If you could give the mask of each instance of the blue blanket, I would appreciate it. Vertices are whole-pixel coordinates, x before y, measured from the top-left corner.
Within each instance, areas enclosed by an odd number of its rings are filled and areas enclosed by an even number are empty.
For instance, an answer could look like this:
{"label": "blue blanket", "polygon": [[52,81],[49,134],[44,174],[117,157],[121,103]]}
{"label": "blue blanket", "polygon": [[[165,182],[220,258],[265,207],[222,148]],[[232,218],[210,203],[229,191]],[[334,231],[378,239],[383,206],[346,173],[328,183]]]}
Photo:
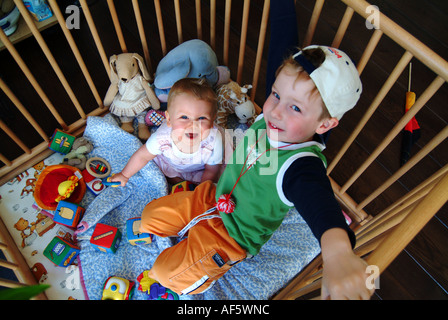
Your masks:
{"label": "blue blanket", "polygon": [[[133,246],[126,239],[126,221],[130,218],[139,216],[147,203],[168,193],[168,185],[163,175],[154,162],[150,161],[146,166],[130,179],[126,187],[113,188],[109,187],[96,197],[90,194],[85,197],[82,204],[86,209],[82,222],[85,227],[77,236],[81,251],[79,257],[82,281],[88,299],[101,299],[103,286],[109,276],[119,276],[134,281],[138,288],[137,276],[145,270],[150,269],[156,258],[162,251],[175,243],[177,239],[156,237],[152,243]],[[286,284],[321,251],[318,242],[313,236],[310,229],[295,209],[291,210],[280,227],[262,249],[258,255],[235,266],[210,289],[202,294],[179,297],[183,299],[268,299]],[[134,136],[120,129],[114,117],[109,115],[102,117],[89,117],[84,135],[95,146],[89,157],[97,156],[106,159],[110,164],[113,172],[120,172],[132,154],[141,146],[141,142]],[[90,238],[97,222],[117,227],[122,232],[122,239],[116,253],[103,253],[93,248],[90,243]],[[147,295],[135,289],[133,299],[147,299]]]}

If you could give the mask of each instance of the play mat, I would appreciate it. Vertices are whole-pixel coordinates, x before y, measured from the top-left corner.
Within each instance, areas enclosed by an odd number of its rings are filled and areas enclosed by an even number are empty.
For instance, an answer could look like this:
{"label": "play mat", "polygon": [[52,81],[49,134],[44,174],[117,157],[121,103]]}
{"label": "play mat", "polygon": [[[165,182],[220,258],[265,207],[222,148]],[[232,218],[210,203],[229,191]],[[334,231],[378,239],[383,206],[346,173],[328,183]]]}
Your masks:
{"label": "play mat", "polygon": [[[43,210],[37,206],[33,194],[35,183],[40,173],[48,167],[62,162],[63,155],[56,153],[25,171],[4,185],[0,187],[1,200],[0,205],[1,216],[22,254],[39,282],[52,285],[46,292],[48,299],[101,299],[105,281],[111,276],[117,276],[133,281],[138,288],[137,277],[145,270],[149,269],[160,252],[175,243],[179,239],[154,237],[152,243],[132,245],[126,239],[126,220],[140,216],[145,205],[152,200],[168,194],[169,187],[163,175],[152,160],[142,170],[132,177],[126,187],[120,188],[107,187],[96,196],[88,189],[79,205],[86,209],[80,224],[83,228],[77,230],[55,223],[52,219],[54,212],[50,210]],[[306,224],[296,210],[291,210],[280,227],[258,255],[235,266],[210,289],[202,294],[180,297],[180,299],[268,299],[280,289],[320,252],[319,245]],[[87,156],[104,158],[109,162],[113,172],[119,172],[125,165],[132,154],[141,146],[141,142],[133,135],[121,130],[113,116],[107,115],[103,117],[89,117],[84,135],[95,147]],[[76,259],[67,267],[57,266],[42,253],[55,236],[77,243],[80,252]],[[117,228],[122,232],[118,247],[115,253],[102,252],[93,247],[90,242],[95,227],[99,222]],[[148,295],[135,289],[131,299],[147,299]]]}

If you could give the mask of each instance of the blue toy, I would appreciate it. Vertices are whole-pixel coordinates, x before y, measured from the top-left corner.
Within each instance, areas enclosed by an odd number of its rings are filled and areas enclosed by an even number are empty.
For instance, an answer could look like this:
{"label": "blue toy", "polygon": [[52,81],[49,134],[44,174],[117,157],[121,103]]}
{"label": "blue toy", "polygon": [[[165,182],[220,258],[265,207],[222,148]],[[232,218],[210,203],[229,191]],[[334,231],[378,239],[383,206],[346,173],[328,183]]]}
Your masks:
{"label": "blue toy", "polygon": [[152,242],[153,236],[152,234],[146,233],[141,233],[139,230],[141,222],[141,218],[140,217],[136,217],[134,218],[128,219],[126,225],[126,232],[128,241],[133,245],[144,244],[148,244]]}
{"label": "blue toy", "polygon": [[76,204],[61,200],[58,204],[53,217],[54,222],[59,224],[64,225],[70,228],[76,228],[84,213],[85,209],[80,206]]}
{"label": "blue toy", "polygon": [[203,41],[198,39],[194,39],[182,43],[173,49],[160,61],[156,70],[154,82],[155,90],[156,95],[161,102],[167,102],[167,97],[170,89],[175,82],[183,78],[205,78],[211,86],[215,86],[226,83],[230,81],[230,72],[228,68],[224,66],[218,66],[218,61],[215,53],[209,45]]}
{"label": "blue toy", "polygon": [[102,180],[103,185],[108,186],[116,187],[120,186],[121,183],[119,182],[114,182],[110,181],[111,176],[107,178],[103,179]]}

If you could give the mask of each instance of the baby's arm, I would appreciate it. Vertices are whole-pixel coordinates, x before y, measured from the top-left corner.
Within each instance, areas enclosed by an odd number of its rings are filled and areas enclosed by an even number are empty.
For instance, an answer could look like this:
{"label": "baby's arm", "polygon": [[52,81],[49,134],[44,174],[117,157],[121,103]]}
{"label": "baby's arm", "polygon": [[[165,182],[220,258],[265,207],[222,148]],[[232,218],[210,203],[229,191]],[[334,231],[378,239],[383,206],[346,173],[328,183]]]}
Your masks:
{"label": "baby's arm", "polygon": [[124,168],[120,173],[113,175],[110,180],[117,182],[121,182],[121,186],[125,186],[130,178],[147,164],[151,160],[155,159],[155,155],[151,154],[147,149],[146,145],[142,145],[131,157],[128,162]]}
{"label": "baby's arm", "polygon": [[203,175],[201,181],[202,182],[209,180],[214,181],[212,182],[217,183],[219,179],[221,172],[221,164],[216,164],[218,165],[205,165],[205,167]]}
{"label": "baby's arm", "polygon": [[367,263],[359,257],[354,254],[353,250],[346,231],[340,228],[332,228],[323,233],[321,240],[321,244],[323,264],[323,274],[321,296],[322,299],[330,299],[334,300],[347,299],[361,299],[366,300],[370,298],[375,289],[369,290],[366,285],[366,280],[368,276],[366,272]]}

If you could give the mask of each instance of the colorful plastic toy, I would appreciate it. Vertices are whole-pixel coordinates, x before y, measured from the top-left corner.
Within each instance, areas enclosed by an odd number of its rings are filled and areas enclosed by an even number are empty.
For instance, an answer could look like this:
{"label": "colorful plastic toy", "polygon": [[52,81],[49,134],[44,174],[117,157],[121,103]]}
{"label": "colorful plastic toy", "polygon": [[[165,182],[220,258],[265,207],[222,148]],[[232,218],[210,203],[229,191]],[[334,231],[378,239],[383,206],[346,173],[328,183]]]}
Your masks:
{"label": "colorful plastic toy", "polygon": [[84,213],[85,209],[80,206],[76,204],[65,201],[60,201],[54,213],[54,217],[53,218],[54,222],[59,224],[64,225],[70,228],[76,228]]}
{"label": "colorful plastic toy", "polygon": [[128,219],[126,225],[126,232],[128,241],[133,245],[145,244],[149,244],[151,243],[153,239],[153,235],[148,233],[141,233],[139,230],[141,222],[141,218],[140,217],[136,217],[134,218]]}
{"label": "colorful plastic toy", "polygon": [[111,167],[107,160],[103,158],[99,157],[92,157],[87,160],[86,165],[86,170],[93,176],[97,178],[101,178],[102,179],[107,177],[110,176],[111,172]]}
{"label": "colorful plastic toy", "polygon": [[78,255],[80,251],[79,247],[58,236],[56,236],[47,246],[44,250],[44,255],[57,266],[66,267],[70,265]]}
{"label": "colorful plastic toy", "polygon": [[179,300],[178,294],[171,290],[163,286],[155,280],[148,276],[148,270],[145,270],[138,276],[137,280],[139,284],[138,290],[147,294],[149,300]]}
{"label": "colorful plastic toy", "polygon": [[172,188],[171,194],[172,193],[174,193],[184,191],[193,191],[196,187],[197,185],[191,182],[187,181],[182,181],[182,182],[175,184]]}
{"label": "colorful plastic toy", "polygon": [[135,282],[116,276],[112,276],[107,279],[103,288],[102,300],[128,300],[132,297],[134,290],[135,286]]}
{"label": "colorful plastic toy", "polygon": [[118,247],[121,240],[121,233],[118,228],[100,223],[97,224],[91,237],[90,242],[93,247],[103,252],[115,253]]}
{"label": "colorful plastic toy", "polygon": [[119,182],[114,182],[110,181],[110,178],[112,177],[107,177],[109,178],[102,179],[102,182],[105,186],[109,186],[116,187],[120,186],[121,183]]}
{"label": "colorful plastic toy", "polygon": [[76,137],[70,134],[64,132],[59,129],[56,129],[53,134],[53,135],[50,140],[49,144],[49,148],[54,151],[63,154],[67,154],[69,153],[76,138]]}
{"label": "colorful plastic toy", "polygon": [[102,179],[92,176],[85,168],[82,172],[83,177],[86,184],[87,189],[89,190],[96,196],[105,190],[106,186],[102,183]]}

